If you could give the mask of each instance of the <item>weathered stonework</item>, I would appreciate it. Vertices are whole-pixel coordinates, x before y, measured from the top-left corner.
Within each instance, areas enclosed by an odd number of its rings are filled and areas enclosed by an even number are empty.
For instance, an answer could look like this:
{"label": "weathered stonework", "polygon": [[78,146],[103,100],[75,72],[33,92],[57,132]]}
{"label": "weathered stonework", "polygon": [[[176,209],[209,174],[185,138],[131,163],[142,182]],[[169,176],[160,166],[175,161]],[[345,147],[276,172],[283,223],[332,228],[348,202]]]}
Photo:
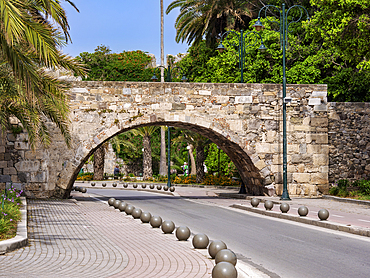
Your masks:
{"label": "weathered stonework", "polygon": [[[168,125],[193,130],[209,138],[215,143],[232,159],[248,189],[249,193],[261,194],[265,186],[274,183],[278,194],[282,193],[282,110],[281,85],[273,84],[147,83],[127,82],[73,82],[70,92],[72,147],[68,149],[56,128],[50,125],[54,141],[48,149],[39,148],[34,152],[30,151],[25,134],[20,134],[13,138],[9,133],[0,146],[0,161],[7,161],[10,165],[0,165],[0,185],[13,179],[17,186],[25,188],[30,196],[39,197],[67,197],[80,168],[97,147],[117,134],[139,126],[152,125]],[[288,174],[288,186],[289,194],[314,196],[327,191],[329,166],[328,125],[326,98],[326,85],[287,85],[287,96],[292,98],[292,102],[287,104]]]}
{"label": "weathered stonework", "polygon": [[333,183],[340,179],[345,179],[354,180],[363,178],[370,179],[370,103],[331,103],[328,107],[329,133],[329,143],[330,147],[329,152],[329,182]]}

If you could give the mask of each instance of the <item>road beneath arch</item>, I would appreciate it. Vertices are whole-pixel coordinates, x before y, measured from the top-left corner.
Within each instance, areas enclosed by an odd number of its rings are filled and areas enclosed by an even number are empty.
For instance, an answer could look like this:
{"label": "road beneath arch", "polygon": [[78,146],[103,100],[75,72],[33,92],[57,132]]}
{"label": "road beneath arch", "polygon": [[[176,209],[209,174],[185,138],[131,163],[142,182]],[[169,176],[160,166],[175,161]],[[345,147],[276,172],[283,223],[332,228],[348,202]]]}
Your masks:
{"label": "road beneath arch", "polygon": [[205,233],[212,239],[219,239],[224,241],[228,247],[238,254],[239,259],[257,268],[272,277],[327,277],[369,277],[370,265],[368,258],[370,247],[370,240],[367,238],[286,221],[269,218],[212,204],[205,199],[188,199],[140,191],[128,190],[100,189],[89,189],[88,192],[105,197],[113,197],[127,202],[144,210],[160,216],[165,220],[171,220],[175,222],[176,226],[185,225],[189,227],[193,233]]}

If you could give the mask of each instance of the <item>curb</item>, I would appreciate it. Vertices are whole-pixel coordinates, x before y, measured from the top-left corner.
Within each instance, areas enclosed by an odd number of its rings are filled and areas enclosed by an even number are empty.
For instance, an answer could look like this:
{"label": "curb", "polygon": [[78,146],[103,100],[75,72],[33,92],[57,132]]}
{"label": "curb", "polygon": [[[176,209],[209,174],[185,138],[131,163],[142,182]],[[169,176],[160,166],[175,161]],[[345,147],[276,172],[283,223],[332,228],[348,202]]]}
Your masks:
{"label": "curb", "polygon": [[17,232],[15,237],[7,240],[1,241],[0,242],[0,255],[2,255],[8,252],[10,252],[25,246],[28,244],[27,222],[27,202],[25,197],[21,197],[21,200],[23,205],[21,209],[20,208],[21,215],[21,219],[17,226]]}
{"label": "curb", "polygon": [[260,210],[262,209],[248,207],[239,205],[231,205],[230,207],[256,213],[263,215],[282,219],[289,220],[297,222],[320,227],[349,233],[357,235],[370,237],[370,229],[360,227],[352,226],[348,226],[340,224],[327,221],[317,220],[312,219],[304,217],[296,216],[278,212],[272,211]]}
{"label": "curb", "polygon": [[340,202],[351,203],[355,204],[362,205],[370,206],[370,201],[362,200],[352,199],[344,198],[333,196],[327,195],[323,195],[322,198],[325,199],[334,200]]}

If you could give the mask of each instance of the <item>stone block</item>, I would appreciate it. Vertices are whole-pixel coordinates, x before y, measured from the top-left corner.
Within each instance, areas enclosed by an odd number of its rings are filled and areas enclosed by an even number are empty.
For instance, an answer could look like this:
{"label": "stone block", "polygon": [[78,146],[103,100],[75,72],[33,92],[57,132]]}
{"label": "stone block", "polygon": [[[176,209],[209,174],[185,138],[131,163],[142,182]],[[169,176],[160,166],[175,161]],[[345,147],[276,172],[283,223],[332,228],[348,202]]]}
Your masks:
{"label": "stone block", "polygon": [[307,173],[293,173],[293,180],[298,183],[308,183],[310,182],[311,174]]}
{"label": "stone block", "polygon": [[317,144],[328,144],[328,134],[307,134],[306,137],[306,143],[310,143],[315,142]]}
{"label": "stone block", "polygon": [[20,172],[35,172],[39,170],[40,168],[40,161],[36,160],[32,161],[21,161],[16,163],[15,165],[16,169]]}
{"label": "stone block", "polygon": [[216,102],[219,104],[225,104],[229,102],[229,98],[231,97],[228,96],[217,96],[216,98]]}
{"label": "stone block", "polygon": [[210,96],[211,95],[211,91],[209,90],[199,90],[199,95]]}
{"label": "stone block", "polygon": [[312,117],[311,120],[311,126],[314,127],[327,127],[328,125],[328,119],[327,117],[323,118],[325,117]]}
{"label": "stone block", "polygon": [[256,146],[256,152],[259,153],[271,153],[271,144],[267,143],[257,143]]}
{"label": "stone block", "polygon": [[259,161],[255,163],[255,167],[260,170],[264,168],[265,166],[266,168],[266,164],[263,160],[259,160]]}
{"label": "stone block", "polygon": [[5,153],[5,146],[0,146],[0,153]]}
{"label": "stone block", "polygon": [[28,150],[29,148],[29,143],[27,142],[15,142],[14,148],[18,150]]}
{"label": "stone block", "polygon": [[325,154],[314,154],[313,157],[313,165],[316,166],[325,166],[329,164],[329,156]]}
{"label": "stone block", "polygon": [[85,88],[72,88],[72,93],[88,93],[88,90]]}
{"label": "stone block", "polygon": [[47,174],[44,172],[34,172],[30,173],[30,182],[35,183],[43,183],[47,182]]}
{"label": "stone block", "polygon": [[311,184],[321,185],[323,184],[327,184],[329,183],[328,178],[328,173],[314,173],[312,174],[311,175]]}
{"label": "stone block", "polygon": [[9,168],[4,168],[3,170],[3,174],[6,175],[16,175],[17,173],[17,172],[16,168],[12,167],[7,167]]}
{"label": "stone block", "polygon": [[231,130],[236,131],[242,131],[243,129],[243,121],[241,120],[231,120],[233,121],[229,121],[230,127]]}
{"label": "stone block", "polygon": [[308,163],[312,163],[312,155],[306,154],[294,154],[292,155],[291,156],[291,162],[294,164],[299,164],[303,163],[307,164]]}
{"label": "stone block", "polygon": [[328,155],[329,153],[329,149],[328,145],[308,145],[307,148],[307,152],[310,154],[324,154]]}
{"label": "stone block", "polygon": [[253,103],[253,97],[251,96],[235,96],[235,104],[242,104],[249,103]]}
{"label": "stone block", "polygon": [[8,166],[6,161],[0,161],[0,168],[6,168]]}
{"label": "stone block", "polygon": [[0,183],[4,183],[11,182],[11,176],[9,175],[0,175]]}

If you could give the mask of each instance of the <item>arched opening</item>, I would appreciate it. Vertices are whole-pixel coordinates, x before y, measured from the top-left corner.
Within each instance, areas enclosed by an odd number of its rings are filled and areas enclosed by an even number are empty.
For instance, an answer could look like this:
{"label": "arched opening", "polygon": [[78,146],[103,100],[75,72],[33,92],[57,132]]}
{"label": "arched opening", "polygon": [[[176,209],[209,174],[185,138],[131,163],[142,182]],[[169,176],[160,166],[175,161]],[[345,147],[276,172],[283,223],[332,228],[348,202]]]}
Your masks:
{"label": "arched opening", "polygon": [[69,193],[74,183],[81,168],[88,159],[102,144],[121,133],[125,132],[129,130],[141,127],[154,125],[157,126],[170,126],[193,131],[202,135],[203,136],[208,138],[227,154],[238,170],[240,176],[245,185],[248,194],[257,195],[262,195],[264,190],[263,183],[264,185],[263,178],[260,174],[258,169],[256,168],[248,155],[241,146],[241,142],[231,140],[234,138],[227,137],[224,135],[209,128],[189,123],[173,121],[157,121],[159,122],[154,122],[130,126],[122,129],[110,136],[105,138],[101,143],[90,150],[80,162],[72,174],[67,187],[66,198]]}

